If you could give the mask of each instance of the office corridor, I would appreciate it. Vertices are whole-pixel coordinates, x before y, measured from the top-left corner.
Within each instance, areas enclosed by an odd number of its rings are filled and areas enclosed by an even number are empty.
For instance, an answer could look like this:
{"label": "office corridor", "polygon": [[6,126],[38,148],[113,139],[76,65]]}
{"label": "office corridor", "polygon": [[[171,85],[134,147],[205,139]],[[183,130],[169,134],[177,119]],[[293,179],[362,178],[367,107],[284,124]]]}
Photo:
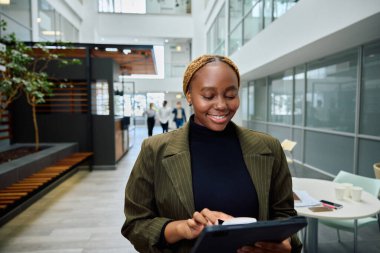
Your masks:
{"label": "office corridor", "polygon": [[[132,253],[136,252],[128,241],[120,233],[120,229],[124,220],[123,207],[124,188],[134,162],[140,149],[141,141],[147,137],[147,128],[137,128],[135,145],[119,163],[116,171],[80,171],[50,192],[11,221],[0,228],[0,253],[119,253]],[[324,253],[332,252],[337,253],[352,252],[353,247],[352,234],[341,232],[343,243],[337,243],[336,231],[319,225],[319,252]],[[359,252],[380,252],[380,234],[379,229],[376,224],[359,230]],[[162,128],[155,126],[154,134],[160,133]]]}
{"label": "office corridor", "polygon": [[[133,246],[121,235],[120,230],[124,220],[123,208],[124,188],[134,162],[138,154],[142,140],[147,137],[147,131],[145,127],[136,131],[135,145],[118,164],[117,170],[103,171],[93,171],[81,170],[50,192],[12,220],[0,228],[0,253],[7,253],[93,253],[135,253]],[[159,127],[155,127],[154,132],[159,131]]]}

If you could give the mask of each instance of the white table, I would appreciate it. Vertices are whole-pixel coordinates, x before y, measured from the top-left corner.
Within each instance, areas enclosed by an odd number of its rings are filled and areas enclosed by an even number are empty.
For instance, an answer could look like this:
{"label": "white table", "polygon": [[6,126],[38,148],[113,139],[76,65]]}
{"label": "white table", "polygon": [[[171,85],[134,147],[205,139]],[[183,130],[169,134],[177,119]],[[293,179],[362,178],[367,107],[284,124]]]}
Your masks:
{"label": "white table", "polygon": [[320,218],[333,220],[340,219],[357,219],[372,216],[380,212],[380,201],[372,195],[366,192],[362,192],[362,198],[360,202],[354,201],[350,199],[338,200],[335,197],[335,193],[334,188],[337,183],[331,181],[306,178],[292,178],[293,184],[293,190],[300,190],[305,191],[312,197],[318,200],[322,199],[337,203],[342,204],[343,208],[327,212],[313,212],[307,207],[299,207],[295,208],[300,216],[304,216],[308,218],[307,236],[306,243],[307,253],[318,253],[318,220]]}

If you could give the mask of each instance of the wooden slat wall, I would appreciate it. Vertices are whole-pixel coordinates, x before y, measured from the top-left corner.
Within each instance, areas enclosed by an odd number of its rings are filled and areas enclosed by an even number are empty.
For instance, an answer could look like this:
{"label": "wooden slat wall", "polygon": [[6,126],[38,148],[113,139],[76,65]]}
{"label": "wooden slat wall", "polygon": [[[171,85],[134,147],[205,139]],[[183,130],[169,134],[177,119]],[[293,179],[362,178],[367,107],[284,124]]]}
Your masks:
{"label": "wooden slat wall", "polygon": [[[11,136],[10,117],[10,115],[8,111],[6,109],[6,111],[2,113],[0,121],[0,145],[2,144],[1,142],[7,142],[10,140]],[[4,97],[0,97],[0,100],[6,99]]]}
{"label": "wooden slat wall", "polygon": [[[88,94],[88,84],[84,81],[56,82],[55,80],[56,86],[53,92],[53,96],[45,98],[46,103],[41,104],[37,105],[37,112],[40,113],[88,113],[88,106],[90,102]],[[66,86],[60,89],[60,84],[64,84]]]}
{"label": "wooden slat wall", "polygon": [[1,118],[0,127],[0,141],[5,140],[9,140],[11,137],[10,118],[10,115],[8,111],[6,111],[2,114]]}

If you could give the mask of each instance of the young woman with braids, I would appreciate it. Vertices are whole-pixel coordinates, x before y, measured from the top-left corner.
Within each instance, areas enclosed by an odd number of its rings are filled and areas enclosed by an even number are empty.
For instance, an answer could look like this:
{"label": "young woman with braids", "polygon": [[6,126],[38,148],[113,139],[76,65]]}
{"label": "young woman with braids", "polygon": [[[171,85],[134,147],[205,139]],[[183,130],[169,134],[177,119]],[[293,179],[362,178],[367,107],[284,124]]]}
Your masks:
{"label": "young woman with braids", "polygon": [[[277,219],[296,215],[293,205],[291,176],[279,141],[268,135],[237,126],[231,120],[239,106],[239,96],[240,78],[238,68],[228,57],[213,55],[204,55],[191,62],[185,73],[183,81],[183,90],[189,104],[193,106],[194,113],[183,127],[174,131],[149,138],[144,141],[126,187],[125,198],[125,222],[122,228],[122,234],[129,239],[139,252],[190,252],[192,246],[204,227],[216,224],[218,219],[227,220],[233,217],[254,217],[260,220]],[[295,235],[279,243],[260,242],[253,246],[244,246],[236,252],[301,252],[301,243]]]}

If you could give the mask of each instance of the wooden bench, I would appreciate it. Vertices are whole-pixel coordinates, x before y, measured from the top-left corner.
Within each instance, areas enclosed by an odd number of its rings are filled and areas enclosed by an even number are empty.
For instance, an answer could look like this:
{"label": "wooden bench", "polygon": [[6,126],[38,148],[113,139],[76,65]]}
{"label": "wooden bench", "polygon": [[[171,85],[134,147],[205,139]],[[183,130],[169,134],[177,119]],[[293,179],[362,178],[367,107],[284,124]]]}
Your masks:
{"label": "wooden bench", "polygon": [[[76,170],[78,165],[92,157],[93,153],[91,152],[78,152],[80,153],[75,153],[65,158],[58,161],[54,164],[43,169],[5,188],[0,190],[0,217],[5,216],[14,209],[21,205],[28,200],[51,185],[56,181],[61,178],[65,175]],[[0,226],[2,223],[2,218],[0,221]]]}

